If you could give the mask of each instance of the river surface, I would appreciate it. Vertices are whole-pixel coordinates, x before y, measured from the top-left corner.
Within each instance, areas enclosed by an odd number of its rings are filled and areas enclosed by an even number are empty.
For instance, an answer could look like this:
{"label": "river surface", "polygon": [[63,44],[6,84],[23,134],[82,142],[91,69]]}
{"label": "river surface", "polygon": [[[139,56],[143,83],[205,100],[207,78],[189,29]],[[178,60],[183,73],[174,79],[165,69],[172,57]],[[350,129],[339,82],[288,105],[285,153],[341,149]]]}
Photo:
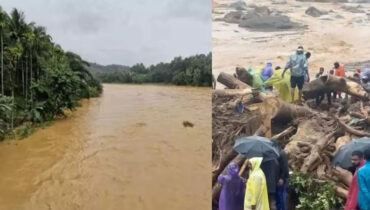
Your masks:
{"label": "river surface", "polygon": [[[146,85],[104,85],[104,92],[101,97],[83,101],[81,106],[69,117],[55,122],[50,126],[40,130],[24,140],[7,140],[0,143],[0,209],[72,210],[76,209],[89,210],[107,210],[111,209],[134,210],[149,209],[153,210],[210,209],[211,187],[211,148],[211,89],[204,88]],[[184,127],[182,121],[191,121],[195,127]]]}

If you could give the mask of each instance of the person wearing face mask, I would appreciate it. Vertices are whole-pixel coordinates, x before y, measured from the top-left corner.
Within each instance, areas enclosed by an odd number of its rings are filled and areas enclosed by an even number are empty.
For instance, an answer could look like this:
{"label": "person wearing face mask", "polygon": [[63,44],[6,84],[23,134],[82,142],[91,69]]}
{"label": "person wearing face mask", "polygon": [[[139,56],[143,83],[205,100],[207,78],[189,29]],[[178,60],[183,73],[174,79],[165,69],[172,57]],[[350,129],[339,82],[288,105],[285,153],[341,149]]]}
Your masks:
{"label": "person wearing face mask", "polygon": [[297,87],[299,91],[298,100],[298,101],[301,105],[302,101],[302,90],[304,82],[305,76],[304,76],[307,71],[308,68],[307,59],[304,53],[304,50],[302,46],[299,46],[296,51],[290,58],[286,65],[282,74],[282,78],[284,78],[285,73],[289,68],[291,72],[290,84],[291,82],[291,91],[292,101],[294,101],[294,96],[295,88]]}

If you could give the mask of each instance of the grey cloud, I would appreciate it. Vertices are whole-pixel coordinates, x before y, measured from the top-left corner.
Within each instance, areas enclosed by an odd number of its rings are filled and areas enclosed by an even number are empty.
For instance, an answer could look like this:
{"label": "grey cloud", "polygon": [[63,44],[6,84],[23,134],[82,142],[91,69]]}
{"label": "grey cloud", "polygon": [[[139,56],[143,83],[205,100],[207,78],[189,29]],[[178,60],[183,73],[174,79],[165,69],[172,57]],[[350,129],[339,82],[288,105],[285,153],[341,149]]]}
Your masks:
{"label": "grey cloud", "polygon": [[78,53],[86,60],[103,64],[108,64],[112,63],[130,65],[141,62],[147,65],[169,61],[176,56],[188,56],[200,53],[208,53],[211,49],[211,0],[162,0],[158,1],[148,0],[106,0],[102,1],[92,0],[35,0],[31,1],[17,0],[0,0],[0,4],[8,12],[15,7],[25,12],[27,21],[34,21],[38,24],[46,27],[48,33],[52,35],[54,41],[59,44],[65,49]]}
{"label": "grey cloud", "polygon": [[108,21],[105,17],[95,13],[91,12],[83,12],[78,14],[69,15],[68,18],[64,19],[62,23],[62,27],[66,28],[70,28],[74,31],[72,32],[85,33],[93,33],[97,32],[104,27],[104,24]]}

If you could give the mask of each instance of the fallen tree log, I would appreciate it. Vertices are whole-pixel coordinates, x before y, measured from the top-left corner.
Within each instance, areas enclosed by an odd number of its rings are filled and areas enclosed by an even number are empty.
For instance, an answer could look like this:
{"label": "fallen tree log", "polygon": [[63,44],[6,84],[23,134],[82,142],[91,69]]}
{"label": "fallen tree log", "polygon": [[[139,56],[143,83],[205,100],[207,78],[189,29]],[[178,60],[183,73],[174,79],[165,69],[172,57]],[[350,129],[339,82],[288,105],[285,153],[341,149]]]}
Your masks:
{"label": "fallen tree log", "polygon": [[250,86],[253,86],[253,77],[245,68],[241,67],[236,67],[236,75],[239,80]]}
{"label": "fallen tree log", "polygon": [[335,187],[336,195],[342,198],[343,199],[347,199],[348,195],[348,190],[345,189],[339,186],[333,186]]}
{"label": "fallen tree log", "polygon": [[277,134],[272,137],[271,136],[271,140],[279,140],[281,138],[291,134],[291,133],[295,131],[295,127],[293,126],[291,126],[289,127],[283,131],[278,134]]}
{"label": "fallen tree log", "polygon": [[337,153],[341,147],[350,142],[351,140],[350,136],[346,135],[345,136],[339,137],[336,142],[335,145],[336,143],[336,149],[334,153],[334,154],[338,154]]}
{"label": "fallen tree log", "polygon": [[212,94],[217,96],[218,97],[229,97],[238,96],[242,96],[250,94],[258,94],[258,92],[248,88],[246,89],[222,89],[214,90],[213,89]]}
{"label": "fallen tree log", "polygon": [[219,82],[224,85],[228,88],[233,89],[247,89],[251,88],[250,86],[243,82],[231,75],[223,72],[221,72],[218,77],[217,80]]}
{"label": "fallen tree log", "polygon": [[336,119],[340,125],[341,125],[343,129],[344,128],[347,132],[359,137],[365,137],[363,136],[370,137],[370,133],[363,131],[357,130],[351,127],[345,123],[338,119],[340,118],[336,117]]}
{"label": "fallen tree log", "polygon": [[338,167],[335,167],[332,171],[334,176],[336,176],[340,182],[344,184],[345,186],[349,187],[352,181],[352,177],[353,177],[351,172],[342,168]]}

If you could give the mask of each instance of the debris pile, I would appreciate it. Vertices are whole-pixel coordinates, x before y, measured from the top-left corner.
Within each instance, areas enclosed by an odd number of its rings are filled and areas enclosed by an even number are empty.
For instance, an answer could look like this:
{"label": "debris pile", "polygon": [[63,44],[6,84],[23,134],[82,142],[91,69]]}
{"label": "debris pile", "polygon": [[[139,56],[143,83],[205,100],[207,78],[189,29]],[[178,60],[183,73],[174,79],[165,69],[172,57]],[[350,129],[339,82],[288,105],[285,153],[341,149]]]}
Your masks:
{"label": "debris pile", "polygon": [[[332,160],[339,148],[354,139],[362,137],[370,137],[370,108],[369,95],[357,80],[328,76],[323,76],[305,85],[303,91],[305,102],[303,106],[288,103],[283,101],[275,95],[266,95],[250,87],[250,76],[241,73],[240,67],[234,75],[221,73],[217,79],[221,84],[226,85],[227,89],[213,91],[213,109],[212,142],[213,154],[212,158],[214,167],[213,174],[213,202],[217,203],[220,187],[216,180],[219,175],[225,172],[225,167],[231,162],[235,162],[241,166],[245,159],[232,149],[235,137],[253,135],[261,135],[280,142],[288,156],[290,169],[307,173],[313,178],[330,182],[334,185],[338,196],[346,198],[352,175],[349,171],[332,165]],[[315,107],[313,100],[317,94],[322,94],[328,91],[339,91],[348,96],[341,99],[336,99],[330,106],[324,103],[319,107]],[[236,109],[241,105],[242,109]]]}

